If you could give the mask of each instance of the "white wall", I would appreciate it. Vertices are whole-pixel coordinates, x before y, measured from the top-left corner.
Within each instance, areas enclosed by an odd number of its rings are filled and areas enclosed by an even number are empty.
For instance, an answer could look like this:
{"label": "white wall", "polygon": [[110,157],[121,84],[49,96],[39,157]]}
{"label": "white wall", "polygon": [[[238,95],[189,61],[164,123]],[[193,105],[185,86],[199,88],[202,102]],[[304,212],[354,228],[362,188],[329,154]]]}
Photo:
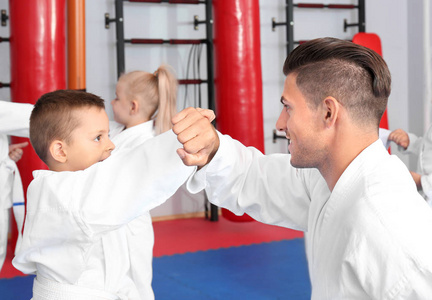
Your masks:
{"label": "white wall", "polygon": [[[389,99],[388,110],[389,125],[391,129],[402,128],[408,130],[408,77],[408,61],[409,57],[408,50],[408,29],[407,1],[400,1],[382,0],[380,1],[367,1],[367,23],[366,27],[367,31],[376,33],[381,37],[383,52],[383,56],[388,65],[392,75],[392,92]],[[408,156],[399,156],[404,162],[408,164]],[[392,153],[398,154],[397,147],[392,146]]]}
{"label": "white wall", "polygon": [[[377,34],[381,37],[384,57],[388,64],[393,77],[392,91],[388,109],[390,127],[411,130],[415,133],[422,134],[423,126],[423,108],[422,79],[423,57],[418,45],[422,40],[422,0],[366,0],[366,30]],[[285,21],[285,0],[260,0],[262,74],[263,78],[263,100],[265,144],[266,153],[286,152],[286,141],[280,140],[272,143],[272,131],[281,108],[279,101],[283,86],[282,66],[286,55],[284,27],[278,27],[274,33],[271,29],[271,18],[275,17],[279,23]],[[114,18],[114,0],[87,0],[86,4],[87,80],[87,90],[101,96],[107,100],[107,112],[112,116],[109,102],[114,96],[117,73],[116,69],[115,24],[111,23],[111,29],[104,29],[104,15],[107,11]],[[125,26],[125,37],[160,38],[166,39],[175,38],[205,38],[205,26],[200,24],[199,30],[195,31],[192,25],[194,15],[205,18],[204,5],[143,4],[124,2]],[[301,9],[296,8],[294,12],[294,40],[301,40],[327,36],[349,39],[357,32],[356,28],[348,28],[347,32],[343,32],[343,20],[347,19],[349,23],[357,23],[357,10]],[[147,45],[126,45],[126,71],[138,69],[153,71],[162,63],[168,63],[176,69],[179,78],[185,78],[188,57],[191,46]],[[202,211],[202,195],[191,199],[181,196],[181,200],[171,201],[154,211],[153,215],[175,214]],[[0,46],[0,81],[9,82],[8,44],[3,42]],[[185,100],[185,89],[183,85],[179,91],[179,108],[194,104],[193,89],[189,88],[189,98]],[[321,3],[357,4],[357,0],[323,0]],[[205,58],[205,45],[202,50],[201,69],[202,77],[206,78]],[[416,162],[400,155],[395,147],[391,150],[402,158],[405,163],[412,165]],[[7,89],[0,89],[0,97],[7,100],[11,98]],[[0,36],[8,36],[8,27],[0,27]],[[203,104],[207,103],[206,88],[204,84],[202,88]],[[0,8],[7,8],[7,0],[0,0]],[[316,0],[294,1],[297,2],[320,3]]]}

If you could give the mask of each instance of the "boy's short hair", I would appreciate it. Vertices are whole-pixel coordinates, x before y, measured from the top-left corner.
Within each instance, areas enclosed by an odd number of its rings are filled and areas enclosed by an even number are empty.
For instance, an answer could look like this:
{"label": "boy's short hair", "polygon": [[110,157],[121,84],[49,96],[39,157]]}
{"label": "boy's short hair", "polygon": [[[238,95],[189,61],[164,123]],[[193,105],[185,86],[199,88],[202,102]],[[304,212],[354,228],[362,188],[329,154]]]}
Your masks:
{"label": "boy's short hair", "polygon": [[93,94],[85,92],[72,90],[57,90],[57,91],[46,93],[39,98],[34,107],[30,117],[30,141],[37,154],[43,162],[47,163],[49,146],[51,142],[58,139],[69,143],[72,131],[79,125],[78,119],[72,114],[75,109],[86,107],[94,107],[105,108],[104,100]]}

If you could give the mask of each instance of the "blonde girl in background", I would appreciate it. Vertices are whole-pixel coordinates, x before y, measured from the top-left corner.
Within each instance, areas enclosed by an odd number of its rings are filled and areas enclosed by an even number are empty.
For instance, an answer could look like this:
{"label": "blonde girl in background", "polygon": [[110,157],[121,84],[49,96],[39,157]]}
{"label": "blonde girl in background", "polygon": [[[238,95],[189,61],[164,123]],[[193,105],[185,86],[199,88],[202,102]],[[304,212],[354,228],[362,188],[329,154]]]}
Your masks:
{"label": "blonde girl in background", "polygon": [[[141,143],[172,128],[171,119],[176,113],[176,102],[178,82],[170,66],[162,65],[153,73],[141,71],[134,71],[124,74],[119,78],[116,88],[116,98],[110,102],[113,109],[115,122],[110,122],[110,136],[117,150],[123,147],[130,147]],[[130,271],[131,277],[139,292],[141,299],[155,299],[151,285],[152,277],[152,255],[154,240],[154,236],[150,212],[131,222],[127,225],[126,236],[129,248],[130,264]],[[120,231],[115,235],[125,235]]]}
{"label": "blonde girl in background", "polygon": [[133,71],[122,75],[119,79],[116,88],[116,98],[111,101],[115,120],[118,124],[116,127],[111,129],[111,138],[124,130],[146,123],[154,130],[153,136],[164,132],[172,128],[171,119],[177,112],[176,103],[178,82],[171,68],[166,65],[161,65],[154,73],[150,73],[142,71]]}

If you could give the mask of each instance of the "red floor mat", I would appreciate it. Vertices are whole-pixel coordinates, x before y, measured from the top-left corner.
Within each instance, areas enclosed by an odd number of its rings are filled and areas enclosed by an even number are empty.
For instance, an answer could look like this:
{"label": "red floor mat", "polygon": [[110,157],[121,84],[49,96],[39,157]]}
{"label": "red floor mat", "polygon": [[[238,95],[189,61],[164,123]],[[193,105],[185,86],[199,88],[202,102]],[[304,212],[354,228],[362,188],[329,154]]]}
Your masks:
{"label": "red floor mat", "polygon": [[218,222],[211,222],[203,218],[194,218],[190,219],[182,219],[170,221],[162,221],[153,223],[155,235],[154,257],[200,251],[237,246],[248,245],[303,237],[303,232],[293,230],[264,224],[255,221],[249,222],[233,222],[229,221],[224,218],[219,218]]}

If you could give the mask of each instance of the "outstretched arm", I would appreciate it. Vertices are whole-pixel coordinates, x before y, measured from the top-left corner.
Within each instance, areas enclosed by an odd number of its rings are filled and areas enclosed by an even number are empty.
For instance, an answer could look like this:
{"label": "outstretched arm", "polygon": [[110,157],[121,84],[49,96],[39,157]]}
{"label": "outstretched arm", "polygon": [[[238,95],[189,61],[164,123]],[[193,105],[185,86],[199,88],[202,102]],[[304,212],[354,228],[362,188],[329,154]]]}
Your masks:
{"label": "outstretched arm", "polygon": [[219,138],[211,122],[215,117],[214,112],[210,110],[189,107],[183,110],[173,117],[172,121],[174,134],[177,134],[177,139],[183,144],[183,148],[178,148],[177,153],[185,165],[203,167],[211,161],[219,147]]}

